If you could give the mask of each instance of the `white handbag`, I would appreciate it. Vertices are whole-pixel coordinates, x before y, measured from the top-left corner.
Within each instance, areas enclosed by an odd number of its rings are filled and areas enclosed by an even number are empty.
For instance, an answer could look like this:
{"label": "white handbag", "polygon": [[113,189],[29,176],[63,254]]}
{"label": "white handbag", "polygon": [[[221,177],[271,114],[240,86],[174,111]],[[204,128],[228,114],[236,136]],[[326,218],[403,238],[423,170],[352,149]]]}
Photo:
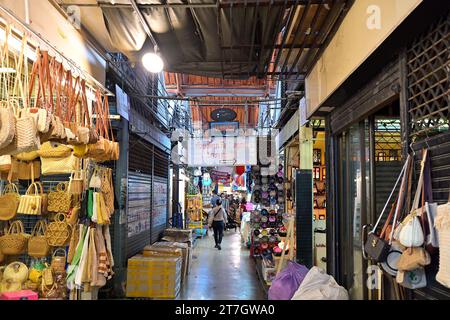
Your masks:
{"label": "white handbag", "polygon": [[406,247],[421,247],[424,243],[424,235],[420,220],[415,214],[409,214],[402,223],[402,227],[399,236],[399,240],[402,245]]}
{"label": "white handbag", "polygon": [[427,286],[427,282],[425,269],[422,267],[412,271],[400,271],[397,273],[396,280],[397,283],[406,288],[414,290],[415,289],[423,288]]}

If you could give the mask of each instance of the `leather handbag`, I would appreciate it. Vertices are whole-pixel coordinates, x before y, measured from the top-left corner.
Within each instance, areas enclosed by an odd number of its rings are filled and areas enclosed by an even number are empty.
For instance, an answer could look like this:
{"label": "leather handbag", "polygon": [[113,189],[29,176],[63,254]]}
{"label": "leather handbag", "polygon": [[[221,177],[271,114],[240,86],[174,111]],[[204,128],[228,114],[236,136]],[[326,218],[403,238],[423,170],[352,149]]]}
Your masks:
{"label": "leather handbag", "polygon": [[61,247],[67,245],[71,235],[71,226],[67,223],[65,215],[63,213],[59,213],[55,215],[54,221],[49,224],[47,228],[45,236],[49,245],[53,247]]}
{"label": "leather handbag", "polygon": [[0,197],[0,220],[6,221],[13,219],[16,215],[20,200],[19,190],[15,184],[9,184],[5,186],[3,191]]}
{"label": "leather handbag", "polygon": [[70,174],[72,172],[78,169],[79,165],[79,159],[72,154],[67,157],[61,158],[41,158],[41,174],[44,175]]}
{"label": "leather handbag", "polygon": [[27,243],[30,235],[26,234],[25,235],[23,223],[19,220],[12,222],[7,233],[0,238],[0,245],[3,255],[19,255],[26,252],[27,247]]}
{"label": "leather handbag", "polygon": [[47,223],[43,220],[39,220],[35,225],[32,232],[29,240],[28,241],[28,255],[35,258],[43,258],[48,256],[50,252],[50,247],[47,242],[45,234],[47,227]]}
{"label": "leather handbag", "polygon": [[64,183],[59,183],[48,195],[48,205],[47,210],[50,212],[62,212],[66,213],[70,210],[71,202],[71,196],[68,190],[68,182]]}
{"label": "leather handbag", "polygon": [[[387,229],[393,217],[393,224],[394,226],[401,208],[403,190],[405,190],[407,181],[407,175],[404,173],[410,168],[411,158],[409,154],[407,159],[391,192],[375,225],[368,235],[365,243],[363,246],[363,256],[366,256],[375,261],[380,263],[385,262],[391,247],[392,240],[388,241],[385,238]],[[393,204],[380,234],[381,235],[377,235],[376,232],[379,224],[386,210],[401,178],[402,180],[399,193]]]}
{"label": "leather handbag", "polygon": [[39,187],[33,182],[28,188],[25,195],[21,196],[19,206],[17,211],[19,214],[34,215],[41,215],[42,211],[42,198],[39,192]]}

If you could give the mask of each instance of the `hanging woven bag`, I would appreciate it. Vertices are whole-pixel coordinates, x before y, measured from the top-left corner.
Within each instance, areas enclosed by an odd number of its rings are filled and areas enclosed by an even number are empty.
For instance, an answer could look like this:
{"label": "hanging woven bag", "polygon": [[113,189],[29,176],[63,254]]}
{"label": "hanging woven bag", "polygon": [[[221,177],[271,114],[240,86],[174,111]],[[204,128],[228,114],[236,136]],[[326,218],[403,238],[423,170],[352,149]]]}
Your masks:
{"label": "hanging woven bag", "polygon": [[68,242],[70,238],[71,234],[71,226],[67,223],[66,218],[64,213],[59,213],[55,215],[54,221],[49,224],[46,231],[46,238],[49,245],[53,247],[60,247],[65,246]]}
{"label": "hanging woven bag", "polygon": [[14,221],[11,225],[7,233],[0,238],[0,245],[3,255],[19,255],[26,252],[28,239],[29,239],[30,235],[26,234],[25,235],[23,223],[20,221]]}
{"label": "hanging woven bag", "polygon": [[17,211],[19,214],[34,215],[41,215],[42,211],[42,198],[39,192],[39,187],[33,182],[28,188],[25,195],[21,196],[19,206]]}
{"label": "hanging woven bag", "polygon": [[438,211],[437,216],[435,222],[435,226],[438,232],[439,242],[439,270],[436,276],[436,280],[441,284],[450,289],[450,193],[449,195],[448,203],[441,205],[439,205],[437,211]]}
{"label": "hanging woven bag", "polygon": [[9,184],[5,186],[1,196],[0,197],[0,220],[6,221],[12,219],[16,216],[18,207],[20,202],[20,197],[18,187],[14,184]]}
{"label": "hanging woven bag", "polygon": [[70,210],[71,200],[71,196],[68,190],[68,182],[64,183],[59,183],[54,190],[51,191],[48,195],[48,205],[47,210],[50,212],[62,212],[66,213]]}
{"label": "hanging woven bag", "polygon": [[15,121],[14,110],[10,106],[8,102],[4,101],[0,101],[0,120],[1,124],[0,129],[0,150],[6,147],[12,143],[15,135]]}
{"label": "hanging woven bag", "polygon": [[28,255],[35,258],[43,258],[48,256],[50,252],[50,247],[47,242],[45,234],[47,227],[47,223],[43,220],[39,220],[34,227],[30,238],[28,241]]}

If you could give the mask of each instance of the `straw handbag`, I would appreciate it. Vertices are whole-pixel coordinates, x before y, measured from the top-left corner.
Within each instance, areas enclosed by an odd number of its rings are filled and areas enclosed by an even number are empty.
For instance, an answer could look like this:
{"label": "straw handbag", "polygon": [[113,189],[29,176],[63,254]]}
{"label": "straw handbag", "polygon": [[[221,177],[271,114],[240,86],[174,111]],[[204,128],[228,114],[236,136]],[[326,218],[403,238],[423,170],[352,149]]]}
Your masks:
{"label": "straw handbag", "polygon": [[60,143],[52,142],[45,142],[37,152],[40,157],[45,158],[63,158],[67,157],[71,155],[72,149],[71,147]]}
{"label": "straw handbag", "polygon": [[27,152],[23,152],[16,155],[15,156],[18,160],[25,161],[31,161],[37,159],[39,156],[38,151],[34,150],[34,151]]}
{"label": "straw handbag", "polygon": [[65,246],[68,242],[70,238],[71,234],[71,226],[67,223],[65,215],[62,213],[58,213],[60,214],[55,215],[54,222],[52,222],[48,225],[45,236],[49,245],[53,247],[60,247]]}
{"label": "straw handbag", "polygon": [[436,276],[436,280],[441,284],[450,289],[450,193],[448,203],[441,205],[439,205],[437,211],[438,211],[437,216],[435,222],[435,226],[438,232],[440,249],[439,252],[439,270]]}
{"label": "straw handbag", "polygon": [[70,210],[71,202],[71,196],[68,190],[68,183],[59,183],[54,190],[51,191],[48,195],[48,205],[47,210],[51,212],[62,212],[66,213]]}
{"label": "straw handbag", "polygon": [[81,145],[74,145],[73,150],[73,155],[79,158],[85,158],[89,148],[89,146],[84,144],[79,144]]}
{"label": "straw handbag", "polygon": [[8,172],[11,170],[12,166],[12,160],[10,155],[3,155],[5,156],[0,156],[0,172]]}
{"label": "straw handbag", "polygon": [[43,220],[39,220],[36,224],[33,229],[30,239],[28,241],[28,255],[35,258],[41,258],[45,257],[49,255],[50,249],[46,239],[45,234],[47,227],[47,223]]}
{"label": "straw handbag", "polygon": [[29,271],[27,266],[24,263],[16,261],[9,264],[4,270],[3,275],[3,279],[1,280],[8,280],[17,283],[23,284],[27,280]]}
{"label": "straw handbag", "polygon": [[0,220],[6,221],[11,219],[15,217],[20,201],[20,197],[18,187],[14,184],[7,184],[4,188],[2,195],[0,197]]}
{"label": "straw handbag", "polygon": [[48,213],[48,208],[47,210],[48,204],[48,195],[45,193],[41,182],[37,182],[33,183],[38,187],[39,187],[39,195],[40,195],[42,200],[41,203],[42,203],[41,208],[41,213],[44,214]]}
{"label": "straw handbag", "polygon": [[71,173],[69,184],[69,193],[79,195],[83,193],[85,189],[85,171],[83,170],[78,170]]}
{"label": "straw handbag", "polygon": [[12,143],[15,135],[15,122],[14,109],[10,107],[9,103],[5,101],[0,101],[0,119],[1,123],[0,130],[0,150],[6,147]]}
{"label": "straw handbag", "polygon": [[36,179],[40,177],[40,168],[41,164],[40,161],[17,161],[17,179],[22,180],[30,180],[34,181],[34,179]]}
{"label": "straw handbag", "polygon": [[[54,252],[52,256],[51,265],[53,272],[58,273],[64,273],[66,264],[67,258],[66,250],[62,248],[57,248]],[[63,253],[63,255],[56,255],[59,253]]]}
{"label": "straw handbag", "polygon": [[19,255],[26,252],[28,239],[29,239],[29,235],[24,233],[24,227],[22,221],[14,221],[11,225],[7,233],[0,238],[0,245],[3,255]]}
{"label": "straw handbag", "polygon": [[42,212],[42,198],[39,192],[38,186],[33,182],[28,188],[25,195],[21,196],[19,206],[17,211],[19,214],[34,215],[40,215]]}
{"label": "straw handbag", "polygon": [[62,158],[41,158],[41,170],[42,175],[69,174],[75,170],[79,167],[79,159],[72,154],[70,156]]}
{"label": "straw handbag", "polygon": [[41,144],[35,122],[33,118],[25,110],[21,108],[15,100],[13,100],[16,104],[16,130],[17,144],[17,148],[14,154],[36,150],[41,146]]}

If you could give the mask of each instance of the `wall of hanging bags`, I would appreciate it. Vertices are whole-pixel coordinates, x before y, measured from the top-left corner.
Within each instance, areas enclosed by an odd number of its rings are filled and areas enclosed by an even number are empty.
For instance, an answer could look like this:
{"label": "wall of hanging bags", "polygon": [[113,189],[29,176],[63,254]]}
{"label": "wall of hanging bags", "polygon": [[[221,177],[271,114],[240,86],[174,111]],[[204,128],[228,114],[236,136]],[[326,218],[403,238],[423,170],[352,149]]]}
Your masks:
{"label": "wall of hanging bags", "polygon": [[95,89],[95,100],[90,107],[87,85],[84,79],[65,69],[63,64],[38,47],[36,51],[36,60],[32,65],[23,57],[27,41],[24,35],[20,52],[15,55],[8,47],[8,39],[11,35],[9,25],[6,30],[6,41],[0,44],[0,62],[2,67],[13,67],[17,72],[13,74],[0,73],[0,174],[2,188],[0,194],[0,268],[17,270],[26,275],[22,277],[8,276],[1,279],[0,292],[26,289],[34,291],[43,299],[95,299],[100,288],[112,277],[114,264],[109,227],[114,209],[114,198],[112,170],[96,164],[101,162],[119,160],[119,144],[115,142],[109,118],[108,97],[102,94],[100,89]]}

